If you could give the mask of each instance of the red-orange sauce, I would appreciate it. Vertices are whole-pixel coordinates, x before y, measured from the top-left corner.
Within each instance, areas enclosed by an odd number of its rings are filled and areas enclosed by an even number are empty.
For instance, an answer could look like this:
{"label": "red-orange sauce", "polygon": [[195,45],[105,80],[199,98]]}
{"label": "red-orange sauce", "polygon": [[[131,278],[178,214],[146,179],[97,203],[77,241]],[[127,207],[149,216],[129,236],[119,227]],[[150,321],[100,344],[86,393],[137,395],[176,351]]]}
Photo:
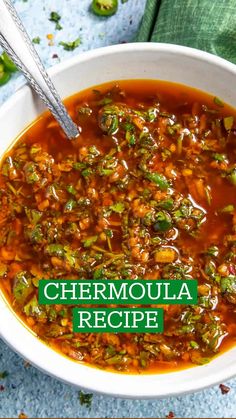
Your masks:
{"label": "red-orange sauce", "polygon": [[[236,338],[236,112],[214,97],[185,86],[159,81],[131,80],[111,83],[81,92],[65,101],[70,113],[81,129],[81,136],[73,142],[68,141],[52,117],[47,114],[43,115],[18,138],[14,146],[3,158],[0,176],[0,286],[14,310],[41,339],[70,358],[103,368],[126,372],[152,372],[172,370],[207,362],[218,353],[234,345]],[[199,302],[197,306],[165,306],[165,329],[163,334],[76,334],[72,332],[71,307],[61,306],[39,307],[37,300],[38,281],[42,278],[94,279],[99,277],[114,279],[198,279]]]}

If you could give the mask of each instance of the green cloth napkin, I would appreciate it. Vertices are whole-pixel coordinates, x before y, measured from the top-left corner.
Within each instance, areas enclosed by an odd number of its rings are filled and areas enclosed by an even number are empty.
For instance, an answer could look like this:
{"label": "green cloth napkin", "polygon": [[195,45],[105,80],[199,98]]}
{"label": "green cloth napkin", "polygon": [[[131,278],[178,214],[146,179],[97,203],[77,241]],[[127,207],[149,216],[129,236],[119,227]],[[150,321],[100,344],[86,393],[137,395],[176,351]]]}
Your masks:
{"label": "green cloth napkin", "polygon": [[236,63],[236,0],[147,0],[146,8],[141,25],[136,40],[139,41],[146,41],[172,43],[196,48],[213,53],[235,63]]}

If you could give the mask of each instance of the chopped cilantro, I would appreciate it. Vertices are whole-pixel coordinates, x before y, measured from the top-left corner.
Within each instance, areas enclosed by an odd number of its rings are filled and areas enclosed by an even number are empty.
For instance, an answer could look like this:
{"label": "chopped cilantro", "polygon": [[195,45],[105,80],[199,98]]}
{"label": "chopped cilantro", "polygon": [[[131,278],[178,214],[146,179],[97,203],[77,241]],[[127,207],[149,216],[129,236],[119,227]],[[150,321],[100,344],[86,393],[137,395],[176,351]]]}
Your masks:
{"label": "chopped cilantro", "polygon": [[215,153],[213,155],[213,159],[219,162],[222,162],[227,161],[227,158],[225,154]]}
{"label": "chopped cilantro", "polygon": [[82,241],[83,244],[85,248],[91,247],[97,240],[98,238],[97,234],[96,236],[89,237],[83,240]]}
{"label": "chopped cilantro", "polygon": [[77,193],[77,192],[73,185],[68,185],[66,188],[69,193],[73,195],[76,195]]}
{"label": "chopped cilantro", "polygon": [[124,211],[125,207],[124,203],[120,202],[118,202],[110,206],[110,209],[116,213],[122,213]]}
{"label": "chopped cilantro", "polygon": [[0,372],[0,379],[4,379],[10,374],[6,371],[2,371],[4,372]]}
{"label": "chopped cilantro", "polygon": [[88,169],[84,169],[81,173],[85,178],[91,175],[92,173],[92,169],[90,168],[86,168]]}
{"label": "chopped cilantro", "polygon": [[170,186],[169,183],[164,175],[157,173],[147,172],[145,176],[148,180],[154,183],[159,186],[159,187],[162,191],[166,190]]}
{"label": "chopped cilantro", "polygon": [[224,107],[224,104],[220,98],[216,97],[215,96],[213,100],[216,105],[220,107]]}
{"label": "chopped cilantro", "polygon": [[90,408],[92,403],[93,394],[89,393],[84,393],[83,391],[79,391],[79,400],[82,407],[83,405],[87,407],[88,408]]}
{"label": "chopped cilantro", "polygon": [[72,51],[78,47],[81,43],[81,39],[79,38],[77,38],[77,39],[71,42],[64,42],[62,41],[58,44],[64,47],[64,50],[68,51]]}
{"label": "chopped cilantro", "polygon": [[49,20],[56,23],[56,27],[55,25],[56,30],[61,30],[62,28],[62,27],[59,22],[60,22],[61,18],[61,16],[56,12],[52,11],[50,15],[50,16]]}
{"label": "chopped cilantro", "polygon": [[234,117],[232,116],[227,116],[229,117],[225,117],[223,120],[223,123],[226,130],[226,131],[230,131],[232,129],[234,122]]}
{"label": "chopped cilantro", "polygon": [[32,42],[35,44],[40,44],[41,40],[41,38],[39,36],[34,38],[33,37]]}

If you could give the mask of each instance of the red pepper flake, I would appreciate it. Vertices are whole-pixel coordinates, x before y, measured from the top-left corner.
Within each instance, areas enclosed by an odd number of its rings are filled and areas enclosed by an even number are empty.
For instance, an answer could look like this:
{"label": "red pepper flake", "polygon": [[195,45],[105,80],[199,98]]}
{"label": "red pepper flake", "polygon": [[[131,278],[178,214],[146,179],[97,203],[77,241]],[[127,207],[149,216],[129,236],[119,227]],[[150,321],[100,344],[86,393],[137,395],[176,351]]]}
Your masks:
{"label": "red pepper flake", "polygon": [[58,53],[57,55],[56,53],[52,55],[53,60],[54,59],[58,59],[59,58]]}
{"label": "red pepper flake", "polygon": [[230,387],[227,386],[223,384],[220,384],[219,387],[221,391],[221,392],[223,395],[228,393],[230,391]]}
{"label": "red pepper flake", "polygon": [[4,391],[5,389],[6,388],[2,385],[0,385],[0,392]]}
{"label": "red pepper flake", "polygon": [[170,411],[168,415],[166,417],[167,419],[171,419],[175,417],[174,413],[171,411]]}

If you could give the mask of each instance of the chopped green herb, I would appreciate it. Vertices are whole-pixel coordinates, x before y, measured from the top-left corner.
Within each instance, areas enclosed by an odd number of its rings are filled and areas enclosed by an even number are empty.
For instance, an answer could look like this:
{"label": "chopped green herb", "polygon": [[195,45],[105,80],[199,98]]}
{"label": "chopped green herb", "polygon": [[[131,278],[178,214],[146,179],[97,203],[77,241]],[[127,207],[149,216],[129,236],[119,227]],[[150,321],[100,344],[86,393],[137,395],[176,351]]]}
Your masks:
{"label": "chopped green herb", "polygon": [[234,168],[234,170],[233,168],[227,177],[231,184],[232,183],[235,187],[236,185],[236,168]]}
{"label": "chopped green herb", "polygon": [[78,47],[79,47],[81,43],[81,39],[79,38],[76,39],[76,40],[69,42],[62,42],[64,41],[59,42],[59,46],[60,45],[64,47],[64,50],[69,51],[73,51]]}
{"label": "chopped green herb", "polygon": [[4,379],[10,374],[6,371],[2,371],[4,372],[0,372],[0,379]]}
{"label": "chopped green herb", "polygon": [[110,206],[110,208],[113,212],[118,213],[122,213],[124,211],[125,207],[124,203],[122,202],[118,202]]}
{"label": "chopped green herb", "polygon": [[62,28],[62,27],[59,22],[60,22],[61,18],[61,16],[56,12],[52,11],[50,15],[50,16],[49,20],[56,23],[55,29],[56,28],[57,30],[61,30]]}
{"label": "chopped green herb", "polygon": [[120,114],[120,110],[116,106],[106,105],[101,109],[99,117],[99,125],[101,129],[109,135],[112,135],[116,133],[118,129],[119,121],[118,117]]}
{"label": "chopped green herb", "polygon": [[39,306],[38,299],[35,294],[30,301],[24,306],[24,310],[23,310],[26,315],[32,317],[36,317],[37,319],[41,319],[41,320],[46,318],[46,314],[43,308]]}
{"label": "chopped green herb", "polygon": [[160,189],[164,191],[165,190],[167,190],[169,186],[170,186],[168,181],[167,180],[164,175],[157,173],[151,172],[147,172],[145,175],[146,178],[159,186]]}
{"label": "chopped green herb", "polygon": [[172,225],[172,220],[170,215],[169,214],[169,213],[163,211],[159,211],[156,215],[156,218],[155,223],[153,227],[155,231],[159,231],[162,232],[166,231],[170,229]]}
{"label": "chopped green herb", "polygon": [[174,200],[171,198],[167,198],[167,199],[160,202],[157,202],[157,206],[161,208],[166,210],[170,210],[172,209],[174,204]]}
{"label": "chopped green herb", "polygon": [[83,176],[84,177],[86,178],[90,176],[91,174],[92,176],[92,169],[90,168],[86,168],[88,169],[84,169],[81,173]]}
{"label": "chopped green herb", "polygon": [[224,104],[220,98],[216,97],[215,96],[213,100],[216,105],[220,107],[224,107]]}
{"label": "chopped green herb", "polygon": [[76,195],[77,193],[77,192],[73,185],[68,185],[66,188],[69,193],[73,195]]}
{"label": "chopped green herb", "polygon": [[191,348],[196,349],[198,349],[199,348],[199,344],[198,343],[194,341],[190,341],[190,344]]}
{"label": "chopped green herb", "polygon": [[234,205],[230,204],[222,208],[219,212],[224,213],[233,213],[235,209]]}
{"label": "chopped green herb", "polygon": [[24,169],[26,179],[27,183],[32,184],[39,181],[40,180],[40,176],[37,170],[37,168],[36,164],[32,162],[29,162],[25,164]]}
{"label": "chopped green herb", "polygon": [[84,393],[83,391],[79,391],[79,399],[81,406],[85,405],[88,408],[90,408],[92,403],[93,394],[89,393]]}
{"label": "chopped green herb", "polygon": [[31,276],[28,272],[24,271],[21,271],[16,274],[14,282],[13,291],[14,296],[16,301],[21,304],[25,302],[28,297],[29,297],[33,290]]}
{"label": "chopped green herb", "polygon": [[26,208],[25,207],[25,212],[30,223],[34,225],[38,223],[38,222],[42,216],[42,212],[41,212],[37,210],[33,210]]}
{"label": "chopped green herb", "polygon": [[63,245],[59,244],[49,244],[51,245],[47,245],[45,249],[45,253],[50,255],[51,256],[63,257],[65,253],[65,250]]}
{"label": "chopped green herb", "polygon": [[207,255],[217,257],[219,253],[219,248],[216,246],[212,246],[208,248],[206,252]]}
{"label": "chopped green herb", "polygon": [[214,160],[219,161],[217,162],[222,162],[227,161],[227,158],[225,154],[214,153],[213,156]]}
{"label": "chopped green herb", "polygon": [[72,212],[77,206],[77,202],[73,199],[69,199],[64,206],[64,211],[65,213]]}
{"label": "chopped green herb", "polygon": [[35,44],[40,44],[41,40],[41,38],[40,37],[36,37],[32,39],[32,42]]}
{"label": "chopped green herb", "polygon": [[89,248],[90,247],[97,241],[98,237],[99,236],[91,236],[93,237],[89,237],[83,240],[82,241],[83,244],[85,248]]}
{"label": "chopped green herb", "polygon": [[229,131],[232,129],[234,122],[234,120],[233,116],[228,116],[230,117],[225,117],[223,120],[224,126],[227,131]]}

